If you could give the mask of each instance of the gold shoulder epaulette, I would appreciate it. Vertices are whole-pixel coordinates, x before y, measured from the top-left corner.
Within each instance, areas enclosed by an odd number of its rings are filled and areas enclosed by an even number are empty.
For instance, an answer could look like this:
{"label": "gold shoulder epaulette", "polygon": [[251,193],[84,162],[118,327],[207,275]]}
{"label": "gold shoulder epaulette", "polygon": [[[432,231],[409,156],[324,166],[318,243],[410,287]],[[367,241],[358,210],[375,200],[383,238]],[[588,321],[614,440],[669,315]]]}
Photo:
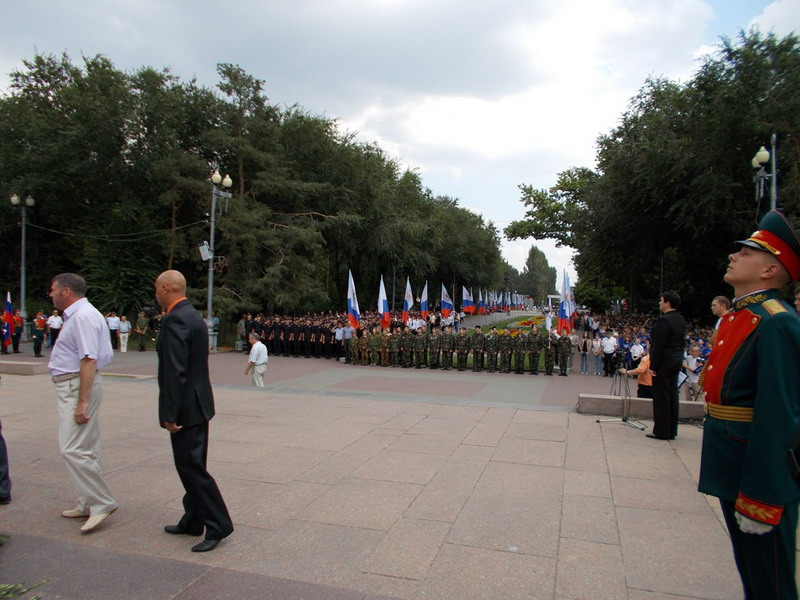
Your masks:
{"label": "gold shoulder epaulette", "polygon": [[787,312],[786,308],[776,299],[771,299],[763,302],[763,307],[772,315]]}

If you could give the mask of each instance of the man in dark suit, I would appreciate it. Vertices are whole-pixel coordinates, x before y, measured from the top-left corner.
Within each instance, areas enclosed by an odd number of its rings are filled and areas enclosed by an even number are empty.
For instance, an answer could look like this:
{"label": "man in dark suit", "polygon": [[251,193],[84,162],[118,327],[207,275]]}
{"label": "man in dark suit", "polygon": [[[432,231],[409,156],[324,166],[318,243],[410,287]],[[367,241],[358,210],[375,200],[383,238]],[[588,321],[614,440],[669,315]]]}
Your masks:
{"label": "man in dark suit", "polygon": [[185,512],[178,524],[165,526],[165,532],[173,534],[202,535],[205,528],[205,540],[191,548],[193,552],[203,552],[212,550],[233,531],[233,524],[216,482],[206,469],[208,444],[209,421],[215,415],[213,394],[208,373],[208,328],[185,297],[186,283],[182,273],[173,270],[162,273],[155,281],[155,297],[166,312],[157,342],[159,397],[159,424],[170,432],[175,466],[185,490],[183,502]]}
{"label": "man in dark suit", "polygon": [[663,292],[659,305],[662,315],[655,323],[652,334],[652,345],[650,353],[650,368],[653,379],[653,407],[654,425],[652,434],[646,434],[649,438],[662,439],[673,439],[677,436],[679,409],[679,400],[677,382],[679,372],[682,367],[686,332],[686,324],[684,318],[676,311],[680,306],[680,296],[674,291]]}

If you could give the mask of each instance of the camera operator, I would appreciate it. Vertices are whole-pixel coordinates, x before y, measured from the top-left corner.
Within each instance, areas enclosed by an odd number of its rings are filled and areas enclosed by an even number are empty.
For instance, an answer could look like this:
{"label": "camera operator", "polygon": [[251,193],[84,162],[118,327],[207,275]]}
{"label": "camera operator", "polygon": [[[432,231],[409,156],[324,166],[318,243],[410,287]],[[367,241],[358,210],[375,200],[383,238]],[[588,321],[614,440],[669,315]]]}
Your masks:
{"label": "camera operator", "polygon": [[645,347],[644,352],[637,367],[629,370],[624,368],[620,368],[619,372],[625,375],[637,375],[637,398],[653,398],[652,385],[652,376],[650,372],[650,365],[649,348]]}

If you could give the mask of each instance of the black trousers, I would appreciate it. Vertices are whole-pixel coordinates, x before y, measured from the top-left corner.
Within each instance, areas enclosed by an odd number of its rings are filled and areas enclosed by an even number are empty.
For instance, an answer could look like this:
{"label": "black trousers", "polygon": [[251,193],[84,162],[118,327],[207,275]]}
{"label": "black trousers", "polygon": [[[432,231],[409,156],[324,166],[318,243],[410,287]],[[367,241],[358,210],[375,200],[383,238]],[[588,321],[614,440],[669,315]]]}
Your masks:
{"label": "black trousers", "polygon": [[675,353],[675,355],[663,360],[653,379],[653,415],[654,421],[653,434],[657,437],[671,439],[675,438],[678,432],[679,400],[677,383],[678,375],[682,360],[682,353]]}
{"label": "black trousers", "polygon": [[176,433],[170,435],[175,466],[186,493],[183,498],[184,514],[178,525],[189,533],[200,534],[205,527],[205,539],[219,540],[233,533],[233,525],[226,506],[215,480],[208,472],[206,467],[207,463],[208,437],[209,426],[207,422],[196,426],[185,427]]}
{"label": "black trousers", "polygon": [[20,352],[19,347],[20,342],[22,333],[22,328],[17,328],[12,336],[12,345],[14,354]]}
{"label": "black trousers", "polygon": [[5,441],[2,435],[2,424],[0,421],[0,500],[11,500],[11,482],[9,474],[9,470],[7,448]]}
{"label": "black trousers", "polygon": [[786,506],[780,522],[769,534],[759,535],[742,533],[735,521],[735,505],[733,501],[720,500],[727,527],[729,531],[735,560],[744,588],[745,600],[797,600],[798,594],[795,580],[796,538],[796,531],[798,523],[798,504]]}

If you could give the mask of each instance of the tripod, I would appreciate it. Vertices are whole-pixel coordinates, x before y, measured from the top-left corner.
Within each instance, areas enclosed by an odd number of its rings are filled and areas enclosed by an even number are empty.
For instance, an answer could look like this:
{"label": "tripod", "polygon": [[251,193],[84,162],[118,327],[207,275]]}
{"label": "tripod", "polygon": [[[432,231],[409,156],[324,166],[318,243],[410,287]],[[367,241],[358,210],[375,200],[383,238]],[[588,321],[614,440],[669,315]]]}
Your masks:
{"label": "tripod", "polygon": [[610,394],[620,396],[622,401],[622,414],[621,418],[602,419],[596,419],[596,423],[617,422],[624,423],[631,427],[644,431],[648,427],[636,419],[630,419],[629,415],[630,411],[631,399],[628,376],[624,373],[620,372],[615,364],[614,373]]}

